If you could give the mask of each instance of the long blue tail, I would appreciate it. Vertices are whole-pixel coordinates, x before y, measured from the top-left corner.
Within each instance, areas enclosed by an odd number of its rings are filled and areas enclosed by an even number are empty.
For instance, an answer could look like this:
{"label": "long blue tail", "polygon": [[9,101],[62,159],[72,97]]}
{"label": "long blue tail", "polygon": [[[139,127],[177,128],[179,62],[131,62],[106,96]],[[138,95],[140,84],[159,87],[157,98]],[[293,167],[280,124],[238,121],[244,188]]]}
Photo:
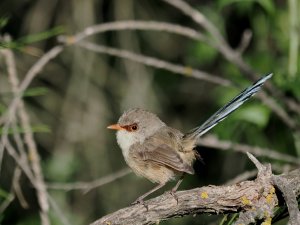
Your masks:
{"label": "long blue tail", "polygon": [[251,86],[247,88],[234,98],[228,103],[223,107],[221,108],[200,126],[193,129],[187,133],[187,134],[183,137],[187,139],[194,138],[198,138],[204,134],[224,119],[238,108],[253,95],[260,90],[261,86],[265,83],[265,81],[271,78],[273,74],[269,74],[269,75],[263,77],[256,82]]}

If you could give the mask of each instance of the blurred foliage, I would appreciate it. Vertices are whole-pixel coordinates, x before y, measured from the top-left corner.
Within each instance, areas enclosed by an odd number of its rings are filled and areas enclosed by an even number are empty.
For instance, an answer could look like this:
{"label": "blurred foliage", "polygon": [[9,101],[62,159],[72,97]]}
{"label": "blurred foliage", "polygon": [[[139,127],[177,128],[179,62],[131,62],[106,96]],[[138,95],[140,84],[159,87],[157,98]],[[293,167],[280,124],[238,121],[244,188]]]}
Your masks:
{"label": "blurred foliage", "polygon": [[[35,34],[31,34],[12,41],[13,42],[0,42],[0,49],[3,48],[8,48],[20,50],[25,46],[48,39],[51,37],[53,37],[64,33],[64,29],[61,27],[56,27],[49,30]],[[3,27],[4,26],[9,22],[7,18],[7,22],[6,20],[1,21],[0,19],[0,28],[2,24]]]}
{"label": "blurred foliage", "polygon": [[[32,125],[31,128],[32,132],[35,133],[50,132],[50,130],[48,126],[43,124],[39,124],[41,125]],[[6,133],[11,134],[16,133],[14,132],[21,133],[25,133],[26,131],[21,127],[17,127],[13,128],[7,130],[9,131],[6,131]],[[4,133],[2,128],[0,128],[0,134],[3,134]]]}
{"label": "blurred foliage", "polygon": [[[167,124],[181,130],[186,131],[200,124],[219,108],[249,84],[243,73],[213,48],[205,44],[162,32],[140,31],[107,32],[88,39],[100,44],[124,49],[192,67],[226,78],[242,88],[222,87],[203,81],[185,77],[163,70],[155,69],[123,59],[98,54],[73,46],[66,48],[63,53],[51,61],[23,94],[26,105],[42,160],[43,172],[47,183],[66,182],[91,181],[118,171],[126,166],[113,133],[106,130],[106,126],[116,121],[122,112],[129,107],[142,107],[157,113]],[[0,48],[13,48],[16,58],[19,78],[23,79],[24,75],[43,53],[57,44],[57,36],[64,33],[73,34],[81,31],[90,25],[121,20],[145,20],[166,21],[201,30],[194,22],[177,10],[161,1],[134,0],[48,1],[28,1],[4,0],[0,2],[0,28],[2,34],[11,34],[12,42],[1,42]],[[253,36],[243,55],[246,62],[260,74],[275,73],[271,82],[287,96],[299,102],[300,98],[300,76],[289,76],[288,71],[290,34],[288,2],[280,0],[227,0],[205,1],[188,0],[188,3],[206,15],[218,28],[233,48],[238,48],[244,32],[250,30]],[[252,99],[210,132],[221,138],[235,142],[271,148],[287,154],[297,156],[295,134],[273,112],[259,101]],[[87,224],[106,214],[128,205],[140,195],[154,186],[144,179],[131,174],[113,182],[92,190],[86,194],[81,191],[48,190],[71,225]],[[195,167],[197,175],[187,176],[180,189],[186,189],[211,184],[221,184],[241,173],[254,167],[245,156],[231,151],[224,152],[198,147],[206,165],[196,162]],[[21,225],[40,224],[37,203],[34,190],[25,177],[20,180],[29,209],[23,209],[16,198],[0,217],[1,224],[16,224]],[[205,215],[172,219],[160,224],[231,224],[237,214],[225,216]],[[0,204],[8,197],[11,186],[14,162],[5,154],[0,177]],[[7,70],[3,59],[0,59],[0,115],[4,114],[13,96],[7,77]],[[51,224],[62,224],[56,212],[51,208]],[[9,130],[9,134],[14,131],[22,134],[23,130],[17,126],[16,130]],[[267,162],[283,164],[274,160],[261,158]],[[299,120],[300,116],[290,113]],[[298,56],[298,70],[300,60]]]}

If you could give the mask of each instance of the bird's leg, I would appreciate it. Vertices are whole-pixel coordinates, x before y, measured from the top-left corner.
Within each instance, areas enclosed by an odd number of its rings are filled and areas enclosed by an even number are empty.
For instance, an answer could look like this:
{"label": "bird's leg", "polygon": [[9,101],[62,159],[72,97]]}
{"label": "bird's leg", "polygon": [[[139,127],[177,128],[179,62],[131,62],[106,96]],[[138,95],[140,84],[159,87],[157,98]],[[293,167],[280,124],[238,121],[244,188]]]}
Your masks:
{"label": "bird's leg", "polygon": [[144,194],[138,198],[137,199],[137,200],[132,203],[132,205],[136,204],[140,203],[138,204],[142,204],[148,211],[148,206],[145,204],[143,199],[152,193],[163,187],[165,184],[166,183],[162,183],[156,186],[152,189]]}
{"label": "bird's leg", "polygon": [[178,205],[178,198],[175,193],[178,188],[182,182],[185,175],[184,173],[180,178],[176,184],[171,190],[169,193],[173,196],[177,203]]}

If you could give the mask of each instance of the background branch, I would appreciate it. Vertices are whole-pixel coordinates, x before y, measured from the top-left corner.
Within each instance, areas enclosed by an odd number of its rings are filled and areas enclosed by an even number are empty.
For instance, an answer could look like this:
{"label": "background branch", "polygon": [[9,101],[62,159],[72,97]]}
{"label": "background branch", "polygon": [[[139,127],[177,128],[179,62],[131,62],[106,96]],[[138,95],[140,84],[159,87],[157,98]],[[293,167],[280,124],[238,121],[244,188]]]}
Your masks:
{"label": "background branch", "polygon": [[[30,163],[34,176],[37,192],[38,201],[41,208],[41,212],[40,213],[42,224],[46,225],[50,224],[48,213],[49,207],[47,197],[47,192],[44,181],[43,175],[40,164],[40,159],[39,155],[33,135],[30,124],[30,120],[25,108],[24,102],[20,99],[17,106],[16,106],[20,120],[20,123],[23,128],[25,132],[24,139],[25,143],[27,146],[29,159]],[[5,49],[3,53],[5,57],[7,65],[9,79],[11,83],[13,93],[17,96],[21,92],[19,89],[19,82],[18,77],[16,71],[16,66],[14,56],[10,49]],[[1,143],[4,145],[6,143]]]}
{"label": "background branch", "polygon": [[208,135],[203,138],[199,140],[198,145],[221,150],[232,150],[238,152],[246,153],[247,152],[254,154],[256,156],[263,156],[268,158],[286,162],[294,164],[299,166],[300,162],[298,158],[293,156],[281,153],[275,150],[264,148],[263,148],[256,146],[252,146],[244,144],[234,143],[230,141],[226,140],[221,140],[216,137],[216,136],[212,135]]}

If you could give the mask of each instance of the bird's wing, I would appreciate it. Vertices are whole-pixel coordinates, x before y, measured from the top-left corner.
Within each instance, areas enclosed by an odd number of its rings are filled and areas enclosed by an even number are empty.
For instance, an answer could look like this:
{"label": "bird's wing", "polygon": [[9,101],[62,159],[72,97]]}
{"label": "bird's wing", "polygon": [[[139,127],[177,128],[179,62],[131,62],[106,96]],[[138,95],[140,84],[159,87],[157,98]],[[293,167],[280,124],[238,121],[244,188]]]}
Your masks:
{"label": "bird's wing", "polygon": [[190,174],[194,174],[194,169],[184,161],[176,150],[180,146],[176,146],[173,139],[165,132],[159,132],[154,135],[146,139],[142,145],[141,145],[137,154],[145,161],[152,161],[169,167],[178,171],[185,172]]}

